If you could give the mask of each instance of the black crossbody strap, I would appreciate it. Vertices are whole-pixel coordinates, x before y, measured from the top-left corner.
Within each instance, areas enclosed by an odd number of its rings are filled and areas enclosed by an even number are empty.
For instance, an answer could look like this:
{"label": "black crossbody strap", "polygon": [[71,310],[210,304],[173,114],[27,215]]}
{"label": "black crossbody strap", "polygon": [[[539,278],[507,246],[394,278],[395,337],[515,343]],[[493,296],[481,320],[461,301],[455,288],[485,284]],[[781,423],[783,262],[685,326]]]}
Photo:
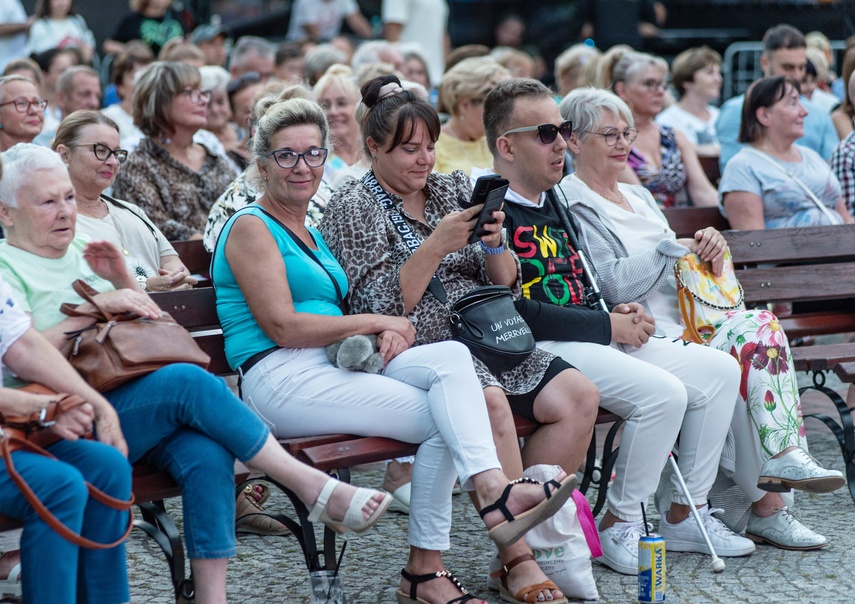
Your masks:
{"label": "black crossbody strap", "polygon": [[344,300],[343,294],[335,278],[308,246],[291,231],[288,227],[269,212],[260,206],[255,206],[262,212],[284,230],[304,253],[318,264],[330,278],[337,294],[339,307],[341,306]]}
{"label": "black crossbody strap", "polygon": [[608,308],[602,296],[596,281],[593,267],[589,264],[585,251],[580,244],[577,234],[577,229],[571,217],[564,206],[558,199],[554,188],[550,188],[546,193],[547,199],[553,207],[559,218],[571,245],[575,250],[579,257],[585,279],[587,283],[586,302],[590,307],[608,312]]}
{"label": "black crossbody strap", "polygon": [[[361,182],[368,187],[383,208],[387,211],[395,229],[402,238],[412,255],[419,248],[422,242],[415,234],[404,216],[396,206],[387,191],[379,183],[371,169],[362,177]],[[429,282],[428,289],[435,298],[445,305],[448,301],[447,293],[438,276],[434,274]]]}

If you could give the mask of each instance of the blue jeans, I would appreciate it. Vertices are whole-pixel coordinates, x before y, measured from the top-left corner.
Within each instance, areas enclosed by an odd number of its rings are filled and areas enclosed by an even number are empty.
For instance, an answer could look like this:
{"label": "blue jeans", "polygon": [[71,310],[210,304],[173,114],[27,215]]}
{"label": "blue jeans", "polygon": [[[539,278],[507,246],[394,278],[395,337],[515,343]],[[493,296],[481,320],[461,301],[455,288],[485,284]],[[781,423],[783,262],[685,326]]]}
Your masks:
{"label": "blue jeans", "polygon": [[235,554],[235,529],[234,460],[248,461],[259,452],[267,439],[269,432],[263,422],[230,391],[223,380],[196,366],[185,364],[174,364],[125,384],[105,394],[117,411],[129,449],[130,462],[145,461],[171,474],[182,488],[185,539],[189,558],[225,558]]}
{"label": "blue jeans", "polygon": [[[78,547],[61,537],[42,520],[30,506],[4,469],[0,474],[0,513],[24,521],[21,547],[24,602],[72,602],[110,604],[129,601],[125,544],[106,550],[92,550]],[[57,518],[72,530],[92,540],[108,543],[119,539],[127,525],[129,513],[113,510],[89,498],[85,480],[117,499],[128,500],[131,492],[131,467],[119,451],[106,444],[89,441],[60,441],[48,449],[59,461],[29,452],[18,451],[11,454],[16,468],[40,499]]]}

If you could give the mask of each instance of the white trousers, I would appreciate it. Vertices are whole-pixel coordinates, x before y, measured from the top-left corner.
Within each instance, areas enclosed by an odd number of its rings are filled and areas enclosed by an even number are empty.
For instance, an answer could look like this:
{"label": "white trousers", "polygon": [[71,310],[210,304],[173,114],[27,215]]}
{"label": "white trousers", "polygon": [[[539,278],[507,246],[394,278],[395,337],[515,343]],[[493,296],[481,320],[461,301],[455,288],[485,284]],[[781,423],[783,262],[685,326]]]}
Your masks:
{"label": "white trousers", "polygon": [[464,345],[450,341],[411,348],[392,360],[379,375],[345,371],[331,365],[323,348],[299,349],[281,349],[264,358],[244,376],[242,387],[243,398],[262,418],[279,438],[337,433],[387,437],[411,443],[421,443],[414,461],[409,524],[409,545],[431,550],[448,550],[451,521],[451,490],[458,474],[464,489],[472,489],[470,477],[481,472],[501,467],[494,445],[482,387],[475,373],[470,353]]}
{"label": "white trousers", "polygon": [[[538,343],[539,347],[560,356],[577,368],[600,389],[600,406],[626,419],[615,469],[615,481],[608,491],[607,505],[610,512],[625,521],[641,521],[642,517],[640,505],[656,490],[661,472],[678,434],[680,438],[679,465],[695,504],[703,504],[715,479],[719,460],[734,410],[739,388],[740,372],[738,363],[726,353],[706,347],[662,338],[652,338],[642,348],[606,346],[592,343],[547,341]],[[688,504],[675,478],[676,503]]]}

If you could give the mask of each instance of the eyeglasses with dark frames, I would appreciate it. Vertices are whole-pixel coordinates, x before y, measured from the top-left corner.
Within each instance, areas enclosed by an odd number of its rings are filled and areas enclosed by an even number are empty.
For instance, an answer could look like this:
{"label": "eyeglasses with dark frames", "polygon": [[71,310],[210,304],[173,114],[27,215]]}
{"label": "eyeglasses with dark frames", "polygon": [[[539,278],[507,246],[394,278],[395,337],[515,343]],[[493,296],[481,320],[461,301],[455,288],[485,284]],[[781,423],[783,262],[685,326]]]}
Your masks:
{"label": "eyeglasses with dark frames", "polygon": [[627,144],[632,144],[637,138],[639,131],[635,128],[628,128],[621,132],[614,128],[610,128],[605,133],[590,131],[580,131],[582,132],[603,137],[606,144],[611,147],[616,146],[619,136],[623,136],[623,137]]}
{"label": "eyeglasses with dark frames", "polygon": [[177,94],[188,96],[193,102],[197,103],[204,102],[206,105],[210,100],[213,93],[209,90],[203,90],[191,88],[187,88],[182,90]]}
{"label": "eyeglasses with dark frames", "polygon": [[273,157],[277,165],[284,169],[290,169],[296,167],[300,159],[303,158],[307,166],[314,168],[324,165],[328,154],[328,149],[324,148],[311,148],[302,153],[297,152],[290,149],[280,149],[267,154],[267,157]]}
{"label": "eyeglasses with dark frames", "polygon": [[87,147],[91,148],[96,158],[101,161],[108,161],[114,154],[119,164],[124,163],[127,159],[129,151],[122,149],[113,149],[101,143],[83,143],[79,144],[67,145],[70,147]]}
{"label": "eyeglasses with dark frames", "polygon": [[660,90],[664,92],[667,88],[667,83],[666,81],[653,78],[647,78],[639,83],[650,92],[654,92]]}
{"label": "eyeglasses with dark frames", "polygon": [[552,144],[556,139],[559,133],[565,141],[569,140],[572,134],[572,121],[564,121],[561,125],[557,126],[553,124],[545,124],[537,126],[522,127],[509,130],[499,136],[502,137],[515,133],[520,133],[537,131],[540,139],[543,144]]}
{"label": "eyeglasses with dark frames", "polygon": [[38,112],[44,112],[48,104],[47,100],[41,99],[32,100],[24,99],[16,99],[11,101],[0,103],[0,107],[12,104],[19,113],[26,113],[29,109],[30,106],[35,106]]}

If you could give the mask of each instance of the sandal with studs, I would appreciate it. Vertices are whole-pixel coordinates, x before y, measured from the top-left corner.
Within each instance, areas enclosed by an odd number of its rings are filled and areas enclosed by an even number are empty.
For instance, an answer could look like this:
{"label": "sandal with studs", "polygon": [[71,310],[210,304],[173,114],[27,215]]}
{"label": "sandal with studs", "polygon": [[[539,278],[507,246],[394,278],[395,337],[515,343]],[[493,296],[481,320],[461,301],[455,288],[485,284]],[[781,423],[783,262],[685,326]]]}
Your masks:
{"label": "sandal with studs", "polygon": [[482,520],[489,513],[496,510],[501,511],[506,520],[488,530],[488,537],[494,541],[500,549],[513,544],[532,528],[557,512],[571,496],[576,484],[576,475],[572,474],[564,478],[560,483],[552,479],[542,485],[546,496],[544,500],[535,506],[519,514],[515,517],[506,506],[512,488],[518,484],[542,484],[534,480],[527,478],[522,478],[511,481],[507,486],[498,500],[494,503],[484,507],[480,512]]}
{"label": "sandal with studs", "polygon": [[439,578],[445,578],[452,582],[462,595],[459,597],[448,601],[446,604],[457,604],[466,602],[477,599],[469,593],[455,576],[447,570],[438,571],[433,573],[418,575],[412,575],[404,569],[401,572],[402,577],[410,583],[409,595],[405,594],[400,588],[396,592],[398,604],[430,604],[428,601],[418,597],[416,593],[418,585]]}

